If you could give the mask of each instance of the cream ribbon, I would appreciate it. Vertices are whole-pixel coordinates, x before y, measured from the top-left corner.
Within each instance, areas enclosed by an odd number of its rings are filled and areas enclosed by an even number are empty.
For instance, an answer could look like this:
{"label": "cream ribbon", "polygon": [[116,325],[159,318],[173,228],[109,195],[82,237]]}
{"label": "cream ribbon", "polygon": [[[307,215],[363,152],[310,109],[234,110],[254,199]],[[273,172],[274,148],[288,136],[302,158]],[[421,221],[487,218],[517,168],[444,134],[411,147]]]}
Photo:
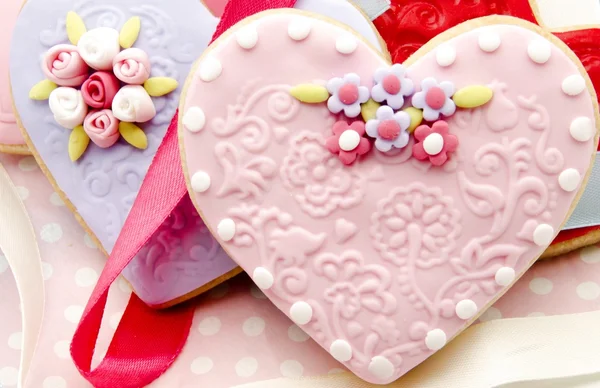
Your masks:
{"label": "cream ribbon", "polygon": [[[395,382],[386,386],[396,388],[491,388],[513,383],[532,382],[531,387],[539,387],[542,383],[559,382],[561,387],[575,387],[575,379],[587,378],[600,384],[600,311],[579,314],[495,320],[472,326],[416,368]],[[348,372],[333,375],[294,379],[277,379],[241,385],[233,388],[376,388],[381,386],[367,383]]]}
{"label": "cream ribbon", "polygon": [[26,209],[15,187],[3,166],[0,163],[0,249],[6,258],[15,279],[21,302],[22,326],[21,356],[18,380],[18,388],[23,387],[29,370],[41,330],[45,301],[44,284],[41,259],[34,230]]}

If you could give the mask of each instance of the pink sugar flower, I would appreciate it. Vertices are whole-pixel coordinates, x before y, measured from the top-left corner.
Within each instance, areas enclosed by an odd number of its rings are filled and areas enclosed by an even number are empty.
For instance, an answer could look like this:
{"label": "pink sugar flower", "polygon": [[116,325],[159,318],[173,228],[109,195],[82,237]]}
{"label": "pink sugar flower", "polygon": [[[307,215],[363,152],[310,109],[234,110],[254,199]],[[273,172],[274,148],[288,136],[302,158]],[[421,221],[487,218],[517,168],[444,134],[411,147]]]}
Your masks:
{"label": "pink sugar flower", "polygon": [[447,121],[437,121],[430,127],[427,125],[421,125],[415,129],[414,134],[416,142],[413,146],[412,152],[414,157],[419,160],[423,161],[428,159],[432,165],[439,166],[443,165],[448,159],[448,154],[454,152],[458,146],[458,138],[449,132],[449,127]]}
{"label": "pink sugar flower", "polygon": [[326,146],[329,151],[335,154],[337,154],[340,161],[346,165],[350,165],[356,161],[359,155],[363,155],[370,151],[371,145],[369,141],[364,137],[365,133],[365,124],[360,121],[356,121],[350,124],[344,121],[337,121],[333,127],[333,136],[326,139]]}

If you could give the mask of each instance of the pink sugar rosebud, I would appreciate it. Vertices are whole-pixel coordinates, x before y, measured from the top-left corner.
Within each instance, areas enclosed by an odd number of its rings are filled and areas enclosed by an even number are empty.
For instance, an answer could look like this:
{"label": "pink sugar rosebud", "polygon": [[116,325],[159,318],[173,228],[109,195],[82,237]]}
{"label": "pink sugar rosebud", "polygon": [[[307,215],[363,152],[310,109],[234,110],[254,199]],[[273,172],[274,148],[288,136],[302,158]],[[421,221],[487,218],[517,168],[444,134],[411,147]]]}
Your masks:
{"label": "pink sugar rosebud", "polygon": [[42,70],[47,79],[55,83],[60,86],[71,87],[76,87],[81,85],[87,78],[89,68],[80,55],[76,46],[65,44],[60,44],[50,48],[46,53],[42,65]]}
{"label": "pink sugar rosebud", "polygon": [[116,143],[120,136],[118,128],[119,126],[119,121],[110,109],[104,109],[102,110],[97,110],[89,112],[85,118],[83,125],[83,128],[86,133],[95,144],[102,148],[106,148],[110,147]]}
{"label": "pink sugar rosebud", "polygon": [[127,84],[134,85],[141,85],[150,77],[151,65],[148,56],[145,51],[138,48],[129,48],[119,53],[113,60],[113,71],[116,77],[121,81]]}
{"label": "pink sugar rosebud", "polygon": [[84,100],[92,109],[110,109],[112,102],[120,87],[119,81],[111,72],[99,71],[92,74],[82,85],[81,90]]}

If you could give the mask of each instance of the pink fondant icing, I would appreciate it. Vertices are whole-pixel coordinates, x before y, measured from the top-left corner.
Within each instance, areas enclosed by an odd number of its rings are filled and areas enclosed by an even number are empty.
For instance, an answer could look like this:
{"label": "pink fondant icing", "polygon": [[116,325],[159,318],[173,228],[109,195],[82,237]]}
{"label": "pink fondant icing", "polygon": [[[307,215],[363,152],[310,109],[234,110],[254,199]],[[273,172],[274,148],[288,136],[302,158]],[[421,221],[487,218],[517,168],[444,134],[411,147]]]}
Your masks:
{"label": "pink fondant icing", "polygon": [[80,55],[77,47],[69,44],[60,44],[50,48],[46,53],[42,65],[42,69],[45,76],[51,81],[60,86],[73,87],[78,87],[87,79],[88,73],[88,66]]}
{"label": "pink fondant icing", "polygon": [[95,144],[102,148],[107,148],[113,145],[118,141],[120,134],[118,129],[119,125],[119,120],[115,118],[112,111],[108,108],[103,110],[97,110],[88,113],[84,121],[84,130]]}
{"label": "pink fondant icing", "polygon": [[[438,66],[435,47],[426,47],[406,73],[418,88],[425,77],[452,82],[457,90],[468,85],[490,85],[495,93],[490,103],[478,109],[458,111],[447,120],[451,132],[460,139],[456,152],[441,168],[412,158],[412,146],[386,153],[374,150],[348,167],[326,148],[323,134],[339,119],[322,104],[302,104],[289,95],[291,86],[357,73],[363,85],[370,86],[376,69],[389,64],[361,40],[353,54],[342,55],[335,50],[337,40],[348,32],[319,18],[311,20],[311,34],[300,43],[287,36],[289,22],[302,15],[292,12],[265,14],[255,21],[259,42],[252,50],[241,49],[235,40],[236,25],[210,48],[210,59],[222,65],[222,75],[208,83],[192,73],[180,114],[184,117],[189,108],[202,109],[204,128],[195,134],[181,127],[183,157],[187,178],[200,171],[211,176],[210,188],[201,194],[189,190],[198,210],[228,252],[252,277],[262,287],[267,296],[327,350],[336,341],[332,354],[363,379],[376,383],[390,383],[420,363],[471,323],[506,288],[495,282],[495,272],[504,267],[513,268],[519,277],[544,250],[567,216],[578,191],[562,191],[557,178],[564,169],[575,168],[583,177],[588,173],[598,139],[579,143],[568,134],[571,121],[586,116],[597,124],[594,98],[586,91],[571,97],[561,91],[562,79],[580,72],[578,66],[559,48],[552,45],[551,60],[542,66],[528,59],[527,44],[541,37],[527,28],[511,24],[481,26],[482,22],[459,26],[463,33],[445,42],[456,50],[456,61],[448,67]],[[494,53],[482,52],[477,39],[483,32],[497,33],[503,43]],[[477,305],[477,312],[466,320],[456,314],[457,303],[469,299]],[[355,233],[340,239],[337,233],[340,223],[356,225]]]}
{"label": "pink fondant icing", "polygon": [[150,77],[151,67],[150,61],[146,52],[138,48],[132,48],[121,51],[113,60],[113,72],[118,79],[127,84],[137,85],[141,85]]}
{"label": "pink fondant icing", "polygon": [[111,73],[102,71],[98,71],[89,76],[89,78],[82,84],[81,91],[84,101],[93,109],[109,109],[112,105],[113,100],[120,88],[119,80]]}

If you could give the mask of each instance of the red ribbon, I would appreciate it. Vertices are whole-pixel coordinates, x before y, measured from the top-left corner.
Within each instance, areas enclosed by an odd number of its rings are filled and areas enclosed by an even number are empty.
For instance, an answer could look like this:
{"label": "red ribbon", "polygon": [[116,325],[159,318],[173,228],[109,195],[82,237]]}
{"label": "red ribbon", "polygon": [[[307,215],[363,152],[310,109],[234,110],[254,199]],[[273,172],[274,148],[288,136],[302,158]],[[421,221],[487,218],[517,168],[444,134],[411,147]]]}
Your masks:
{"label": "red ribbon", "polygon": [[[151,165],[125,224],[81,318],[71,344],[71,356],[80,373],[96,388],[135,388],[148,385],[166,371],[182,350],[190,331],[195,307],[190,302],[165,311],[154,310],[142,302],[136,295],[132,295],[109,347],[105,357],[96,368],[92,369],[91,364],[107,300],[109,287],[188,193],[181,166],[177,132],[178,121],[176,113]],[[225,9],[221,20],[213,37],[213,41],[229,28],[246,17],[268,9],[293,7],[297,0],[230,0]]]}

